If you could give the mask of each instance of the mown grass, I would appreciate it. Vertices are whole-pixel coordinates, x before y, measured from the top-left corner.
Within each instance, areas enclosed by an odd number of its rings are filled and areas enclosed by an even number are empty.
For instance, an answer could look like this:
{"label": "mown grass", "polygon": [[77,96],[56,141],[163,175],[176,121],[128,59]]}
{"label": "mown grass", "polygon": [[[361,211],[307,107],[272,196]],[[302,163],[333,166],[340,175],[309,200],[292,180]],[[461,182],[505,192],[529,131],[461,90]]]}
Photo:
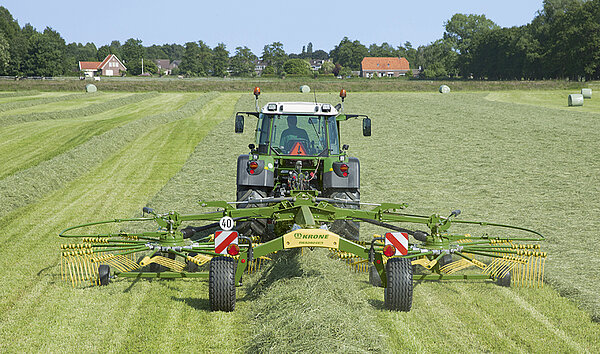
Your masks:
{"label": "mown grass", "polygon": [[[196,297],[198,282],[193,282],[194,287],[187,287],[185,282],[121,281],[106,292],[99,288],[73,288],[60,281],[60,269],[57,248],[62,241],[55,236],[62,228],[76,221],[112,217],[116,215],[134,215],[179,169],[213,124],[225,116],[205,116],[198,106],[217,107],[224,111],[234,106],[236,96],[204,95],[186,105],[189,109],[174,115],[146,121],[147,129],[138,129],[134,139],[121,145],[117,152],[108,156],[76,179],[32,204],[14,211],[1,219],[0,266],[4,269],[0,289],[0,326],[1,350],[5,352],[33,351],[60,352],[71,350],[84,351],[153,351],[192,350],[196,348],[223,348],[230,351],[237,348],[237,341],[231,341],[229,324],[223,316],[203,314],[197,310],[205,304]],[[198,343],[200,337],[219,341]],[[24,324],[27,328],[27,336],[20,336]],[[26,251],[35,246],[36,252]]]}
{"label": "mown grass", "polygon": [[148,93],[144,94],[126,94],[98,95],[103,98],[102,102],[98,102],[91,104],[78,104],[79,108],[74,107],[74,105],[70,105],[58,104],[63,110],[45,111],[35,112],[30,108],[23,113],[18,114],[14,114],[15,111],[11,111],[9,115],[0,116],[0,126],[5,126],[34,121],[44,120],[81,118],[97,114],[123,106],[149,99],[156,97],[159,93]]}
{"label": "mown grass", "polygon": [[[340,261],[328,258],[323,251],[282,252],[260,273],[244,278],[244,286],[238,290],[238,306],[235,313],[209,313],[207,283],[196,281],[134,281],[121,279],[104,288],[72,289],[58,280],[57,233],[62,227],[92,220],[135,215],[147,204],[161,211],[176,210],[191,214],[200,211],[196,200],[233,200],[235,196],[235,160],[253,139],[253,119],[247,119],[245,134],[233,134],[233,96],[212,96],[193,117],[171,121],[155,120],[117,150],[76,178],[0,219],[0,269],[5,269],[0,290],[0,347],[4,351],[159,351],[286,351],[327,352],[402,351],[435,352],[458,351],[597,352],[600,347],[600,326],[589,318],[598,311],[597,281],[593,266],[598,209],[594,205],[598,191],[597,138],[581,128],[597,129],[597,114],[486,100],[486,94],[389,94],[351,94],[346,101],[346,112],[367,113],[373,118],[373,137],[361,137],[360,120],[344,121],[342,134],[351,154],[361,158],[363,201],[408,201],[414,213],[448,212],[456,208],[463,209],[462,219],[484,218],[539,229],[549,238],[543,246],[552,253],[547,265],[548,286],[541,289],[507,289],[483,282],[417,283],[415,289],[413,310],[408,313],[389,312],[383,308],[383,290],[369,285],[366,274],[354,274]],[[311,100],[312,96],[296,94],[265,94],[260,102]],[[238,110],[253,110],[253,95],[245,94],[234,108]],[[337,103],[336,93],[317,94],[318,101]],[[25,330],[29,336],[15,343],[9,340]],[[366,239],[375,229],[363,226],[361,237]],[[561,297],[554,288],[575,300]]]}
{"label": "mown grass", "polygon": [[12,110],[25,108],[28,107],[33,107],[39,105],[44,105],[56,102],[66,101],[70,100],[74,100],[86,96],[82,93],[71,93],[67,94],[63,93],[47,93],[37,96],[26,96],[26,99],[22,97],[14,98],[10,98],[5,102],[0,104],[0,113]]}
{"label": "mown grass", "polygon": [[[199,112],[205,103],[216,96],[216,94],[204,94],[188,102],[180,102],[180,106],[169,107],[174,110],[161,112],[160,108],[145,111],[146,103],[140,102],[129,108],[122,107],[111,113],[105,111],[105,117],[118,120],[118,110],[126,112],[122,119],[133,121],[121,126],[114,124],[117,128],[105,132],[99,135],[93,135],[95,131],[92,125],[91,134],[87,140],[64,153],[45,160],[36,165],[8,176],[0,181],[0,217],[14,209],[24,206],[63,186],[96,166],[109,156],[113,154],[126,144],[134,140],[140,133],[152,128],[157,124],[162,124],[188,117]],[[35,122],[30,124],[50,125],[61,124],[61,121]],[[163,106],[164,102],[156,101],[157,107]],[[78,139],[76,131],[71,133]]]}
{"label": "mown grass", "polygon": [[525,93],[517,91],[512,91],[494,92],[487,95],[486,99],[493,101],[497,101],[512,104],[525,104],[535,106],[540,106],[548,108],[567,110],[571,112],[589,112],[600,113],[600,100],[596,99],[585,99],[583,106],[568,107],[568,95],[578,93],[581,91],[569,90],[557,90],[555,91],[538,91]]}

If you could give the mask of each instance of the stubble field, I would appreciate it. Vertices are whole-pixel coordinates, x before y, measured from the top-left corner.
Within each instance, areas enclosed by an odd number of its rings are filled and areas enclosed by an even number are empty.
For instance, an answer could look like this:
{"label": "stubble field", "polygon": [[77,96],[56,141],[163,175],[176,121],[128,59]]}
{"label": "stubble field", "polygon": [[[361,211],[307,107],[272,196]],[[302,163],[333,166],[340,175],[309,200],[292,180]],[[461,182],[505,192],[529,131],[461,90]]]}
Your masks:
{"label": "stubble field", "polygon": [[[90,221],[139,215],[144,205],[163,211],[198,212],[197,200],[235,200],[235,160],[253,140],[253,121],[248,118],[244,135],[233,134],[233,115],[236,110],[254,110],[251,93],[40,93],[0,94],[0,352],[242,351],[379,352],[402,351],[433,352],[461,351],[478,352],[600,352],[600,308],[597,233],[600,223],[600,104],[597,99],[586,100],[584,107],[566,108],[566,92],[557,91],[463,92],[444,95],[433,93],[349,93],[344,110],[368,115],[373,119],[373,137],[362,137],[358,119],[342,125],[342,138],[362,164],[361,199],[374,202],[408,202],[410,212],[425,214],[461,209],[463,219],[484,219],[537,229],[548,238],[543,247],[551,254],[546,264],[546,285],[541,289],[502,288],[486,282],[426,282],[415,284],[413,310],[405,314],[384,310],[382,289],[369,286],[367,274],[355,272],[319,250],[279,253],[265,269],[244,279],[234,313],[210,313],[207,283],[199,280],[153,281],[118,279],[106,287],[73,288],[60,280],[59,233],[65,227]],[[312,100],[313,96],[288,93],[266,93],[260,102]],[[338,103],[335,93],[319,93],[318,101]],[[360,238],[368,239],[376,229],[363,227]]]}

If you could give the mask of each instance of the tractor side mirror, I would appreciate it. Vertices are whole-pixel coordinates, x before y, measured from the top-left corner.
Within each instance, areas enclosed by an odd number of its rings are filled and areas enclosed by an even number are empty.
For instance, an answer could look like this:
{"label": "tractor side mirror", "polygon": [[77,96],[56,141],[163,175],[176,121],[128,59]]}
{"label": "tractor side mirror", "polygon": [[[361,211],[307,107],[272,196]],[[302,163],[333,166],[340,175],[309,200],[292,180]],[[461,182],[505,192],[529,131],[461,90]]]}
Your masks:
{"label": "tractor side mirror", "polygon": [[244,127],[244,116],[242,115],[237,115],[235,121],[235,133],[243,133]]}
{"label": "tractor side mirror", "polygon": [[371,136],[371,119],[369,118],[364,118],[363,121],[363,136]]}

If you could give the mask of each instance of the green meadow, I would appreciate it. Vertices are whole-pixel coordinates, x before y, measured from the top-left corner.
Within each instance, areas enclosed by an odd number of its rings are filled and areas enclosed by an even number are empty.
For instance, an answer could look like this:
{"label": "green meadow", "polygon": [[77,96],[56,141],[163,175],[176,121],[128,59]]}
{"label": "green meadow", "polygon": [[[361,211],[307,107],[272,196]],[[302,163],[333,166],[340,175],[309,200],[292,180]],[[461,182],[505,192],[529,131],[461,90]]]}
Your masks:
{"label": "green meadow", "polygon": [[[600,97],[585,101],[584,107],[567,107],[567,90],[513,90],[509,91],[454,92],[444,95],[433,92],[349,92],[344,111],[369,115],[373,121],[373,137],[362,137],[359,119],[342,123],[342,140],[350,146],[349,153],[361,159],[361,200],[371,202],[408,202],[411,214],[447,213],[461,208],[460,219],[497,221],[535,229],[547,237],[541,248],[549,253],[543,288],[505,288],[481,281],[415,282],[412,310],[407,313],[387,311],[383,305],[383,289],[370,286],[367,273],[354,273],[343,261],[330,258],[325,250],[280,252],[258,272],[244,277],[244,284],[237,290],[237,309],[231,313],[210,313],[207,282],[200,280],[142,280],[116,279],[106,287],[74,287],[61,280],[58,233],[68,226],[99,220],[138,216],[145,205],[161,211],[202,212],[198,200],[235,200],[236,156],[246,152],[254,137],[254,119],[247,119],[245,134],[233,134],[234,112],[254,110],[252,93],[145,92],[51,93],[32,91],[0,93],[0,352],[130,352],[134,351],[245,352],[588,352],[600,352],[600,276],[596,264],[600,256],[597,232],[600,225]],[[313,100],[313,95],[267,92],[261,96],[261,102]],[[317,93],[317,101],[338,103],[337,93],[332,90]],[[382,229],[367,226],[361,228],[361,238],[367,240]]]}

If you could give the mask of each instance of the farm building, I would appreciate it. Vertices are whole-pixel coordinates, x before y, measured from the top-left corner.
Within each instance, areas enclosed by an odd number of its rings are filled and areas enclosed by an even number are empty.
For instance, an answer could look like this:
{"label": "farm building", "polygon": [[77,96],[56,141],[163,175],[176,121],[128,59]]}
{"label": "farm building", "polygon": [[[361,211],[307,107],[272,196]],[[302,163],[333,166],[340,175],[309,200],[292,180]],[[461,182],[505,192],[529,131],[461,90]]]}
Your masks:
{"label": "farm building", "polygon": [[255,67],[255,73],[259,76],[261,75],[263,70],[268,66],[268,62],[259,59],[254,61]]}
{"label": "farm building", "polygon": [[172,62],[168,59],[158,59],[154,61],[157,65],[158,68],[160,72],[162,72],[166,75],[171,75],[173,69],[178,67],[178,66],[181,61],[182,60],[176,60]]}
{"label": "farm building", "polygon": [[360,77],[373,77],[374,75],[378,77],[393,77],[404,76],[410,70],[409,63],[406,58],[402,57],[364,57],[361,63]]}
{"label": "farm building", "polygon": [[84,72],[86,77],[92,77],[96,75],[109,76],[120,76],[122,71],[123,72],[127,70],[120,60],[114,54],[110,54],[101,62],[93,62],[79,61],[79,70]]}

